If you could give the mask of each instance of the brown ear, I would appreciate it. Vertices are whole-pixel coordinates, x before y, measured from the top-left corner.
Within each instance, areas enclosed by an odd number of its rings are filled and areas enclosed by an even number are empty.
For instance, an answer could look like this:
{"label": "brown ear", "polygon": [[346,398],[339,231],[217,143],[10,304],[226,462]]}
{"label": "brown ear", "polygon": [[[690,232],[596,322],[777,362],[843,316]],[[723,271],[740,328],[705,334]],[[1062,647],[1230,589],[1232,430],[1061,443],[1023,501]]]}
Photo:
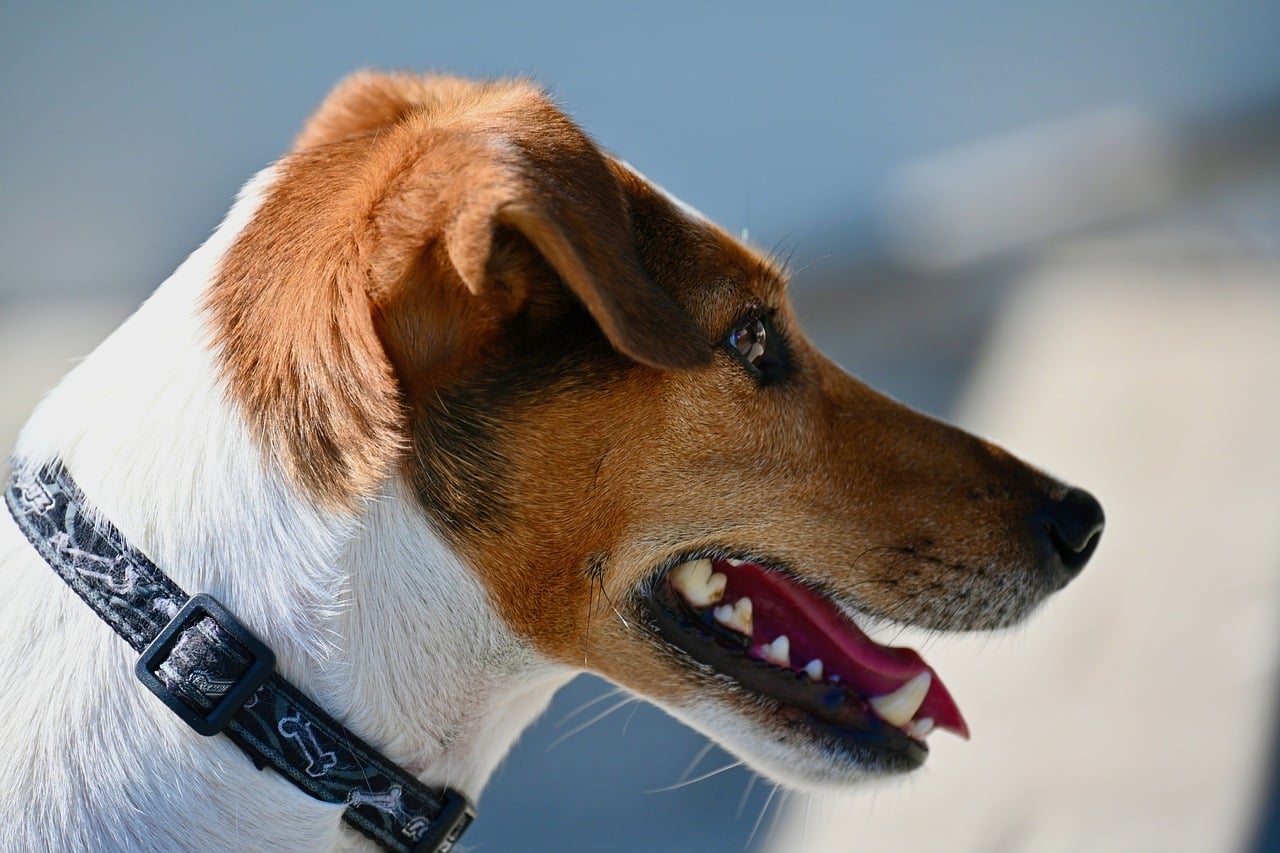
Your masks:
{"label": "brown ear", "polygon": [[470,188],[444,236],[449,258],[469,291],[481,295],[493,276],[493,241],[496,230],[505,225],[526,238],[585,306],[615,348],[639,362],[663,369],[689,369],[709,363],[713,351],[703,332],[674,300],[650,280],[638,261],[622,193],[597,150],[570,163],[524,163],[502,170],[496,183]]}
{"label": "brown ear", "polygon": [[[415,187],[402,187],[401,206],[417,206],[417,210],[382,211],[399,220],[396,232],[436,208],[424,195],[428,183],[451,206],[444,237],[449,259],[469,290],[479,297],[492,277],[493,233],[503,227],[517,229],[579,298],[617,350],[655,368],[686,369],[709,363],[713,350],[690,316],[647,277],[637,257],[622,191],[598,148],[539,91],[525,83],[477,83],[454,77],[357,72],[334,88],[297,138],[300,151],[395,126],[415,126],[421,143],[432,137],[463,136],[419,150],[431,175]],[[403,239],[379,252],[384,278],[395,279],[414,256]],[[428,241],[437,223],[424,223],[421,234]]]}
{"label": "brown ear", "polygon": [[505,134],[485,145],[491,162],[463,173],[464,186],[453,197],[458,205],[444,234],[448,256],[469,291],[482,294],[494,276],[491,267],[495,231],[509,226],[526,238],[585,306],[615,348],[637,361],[663,369],[690,369],[710,362],[713,350],[704,333],[675,301],[648,277],[638,259],[623,193],[603,155],[583,132],[538,94],[510,112]]}
{"label": "brown ear", "polygon": [[337,84],[307,121],[295,141],[295,150],[316,147],[393,125],[416,111],[445,109],[474,92],[481,84],[448,75],[418,75],[407,73],[387,73],[363,70],[352,73]]}
{"label": "brown ear", "polygon": [[[624,197],[601,151],[535,87],[522,82],[478,83],[452,77],[364,72],[353,74],[336,87],[306,125],[297,142],[300,151],[380,130],[380,143],[391,143],[394,136],[414,139],[386,157],[388,165],[418,157],[418,163],[404,167],[405,181],[396,187],[397,197],[378,200],[384,243],[373,252],[374,290],[395,286],[396,279],[406,274],[423,244],[435,238],[443,217],[445,246],[450,261],[469,291],[480,296],[500,271],[492,268],[495,230],[508,226],[525,237],[587,308],[614,347],[635,360],[662,369],[687,369],[709,363],[713,349],[690,317],[646,275],[637,257]],[[507,307],[516,307],[526,294],[511,293]]]}
{"label": "brown ear", "polygon": [[622,190],[597,147],[537,90],[522,82],[475,84],[449,79],[365,74],[341,83],[304,130],[297,149],[280,162],[252,218],[223,258],[206,300],[223,376],[264,447],[310,492],[329,505],[350,507],[375,488],[407,444],[405,399],[412,386],[430,385],[492,337],[528,294],[496,288],[495,231],[509,228],[522,235],[586,307],[615,348],[641,362],[663,368],[690,368],[710,361],[713,348],[693,320],[645,274],[637,258]]}

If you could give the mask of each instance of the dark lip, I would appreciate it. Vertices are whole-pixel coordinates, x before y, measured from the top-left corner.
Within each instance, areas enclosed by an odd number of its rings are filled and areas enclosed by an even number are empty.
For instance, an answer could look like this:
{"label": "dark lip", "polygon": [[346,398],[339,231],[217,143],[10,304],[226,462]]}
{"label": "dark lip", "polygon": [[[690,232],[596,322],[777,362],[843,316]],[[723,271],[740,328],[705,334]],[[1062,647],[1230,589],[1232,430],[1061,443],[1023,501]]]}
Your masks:
{"label": "dark lip", "polygon": [[683,561],[706,558],[747,560],[787,576],[824,595],[822,588],[778,563],[764,561],[759,557],[718,549],[703,549],[669,559],[652,573],[640,596],[650,629],[667,647],[731,680],[753,696],[772,702],[771,715],[789,730],[802,729],[808,738],[826,743],[835,750],[855,756],[864,769],[883,772],[903,772],[922,766],[929,753],[928,746],[867,712],[864,700],[835,684],[810,682],[808,676],[749,657],[740,637],[690,608],[669,584],[668,572]]}

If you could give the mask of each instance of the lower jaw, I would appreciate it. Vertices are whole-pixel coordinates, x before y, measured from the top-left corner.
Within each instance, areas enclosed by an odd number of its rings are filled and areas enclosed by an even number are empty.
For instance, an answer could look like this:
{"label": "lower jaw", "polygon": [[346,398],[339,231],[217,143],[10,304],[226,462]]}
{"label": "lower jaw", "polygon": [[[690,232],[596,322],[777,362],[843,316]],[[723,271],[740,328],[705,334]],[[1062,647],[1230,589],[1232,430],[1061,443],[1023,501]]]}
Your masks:
{"label": "lower jaw", "polygon": [[[740,685],[749,695],[739,713],[758,718],[785,738],[799,737],[806,746],[820,748],[839,764],[848,766],[850,779],[869,774],[899,773],[919,768],[928,756],[928,746],[870,713],[864,700],[837,685],[810,682],[808,676],[749,657],[745,648],[735,648],[731,638],[725,637],[699,619],[693,617],[666,584],[661,584],[645,599],[652,628],[660,638],[696,662],[709,667]],[[828,782],[833,775],[830,771],[821,773]]]}

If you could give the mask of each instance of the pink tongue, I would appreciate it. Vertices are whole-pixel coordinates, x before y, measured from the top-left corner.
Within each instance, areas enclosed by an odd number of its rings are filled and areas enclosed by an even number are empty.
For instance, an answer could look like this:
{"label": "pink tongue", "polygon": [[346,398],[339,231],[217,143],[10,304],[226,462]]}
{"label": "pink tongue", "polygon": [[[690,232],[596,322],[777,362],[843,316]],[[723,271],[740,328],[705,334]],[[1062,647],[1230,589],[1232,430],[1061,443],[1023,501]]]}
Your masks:
{"label": "pink tongue", "polygon": [[924,670],[932,673],[932,683],[924,701],[914,719],[932,718],[935,725],[968,739],[969,731],[958,707],[937,675],[913,649],[877,645],[828,601],[779,573],[751,563],[733,566],[722,560],[714,560],[714,570],[725,574],[728,579],[723,601],[731,603],[744,596],[751,597],[753,612],[753,648],[768,642],[785,633],[790,643],[792,666],[798,670],[815,658],[822,660],[826,680],[836,675],[857,694],[865,698],[890,694]]}

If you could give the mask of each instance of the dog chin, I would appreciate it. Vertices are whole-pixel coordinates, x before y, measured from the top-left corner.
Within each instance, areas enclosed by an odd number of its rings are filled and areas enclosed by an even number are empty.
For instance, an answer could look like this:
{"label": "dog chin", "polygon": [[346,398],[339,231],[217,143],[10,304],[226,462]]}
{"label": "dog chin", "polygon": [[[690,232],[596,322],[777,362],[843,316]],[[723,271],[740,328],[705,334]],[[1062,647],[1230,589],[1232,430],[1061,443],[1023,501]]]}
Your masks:
{"label": "dog chin", "polygon": [[775,782],[797,790],[838,792],[854,785],[905,773],[920,767],[922,759],[844,738],[833,732],[824,733],[765,706],[756,699],[740,695],[736,697],[708,698],[683,707],[665,707],[673,716],[705,735],[753,769]]}

